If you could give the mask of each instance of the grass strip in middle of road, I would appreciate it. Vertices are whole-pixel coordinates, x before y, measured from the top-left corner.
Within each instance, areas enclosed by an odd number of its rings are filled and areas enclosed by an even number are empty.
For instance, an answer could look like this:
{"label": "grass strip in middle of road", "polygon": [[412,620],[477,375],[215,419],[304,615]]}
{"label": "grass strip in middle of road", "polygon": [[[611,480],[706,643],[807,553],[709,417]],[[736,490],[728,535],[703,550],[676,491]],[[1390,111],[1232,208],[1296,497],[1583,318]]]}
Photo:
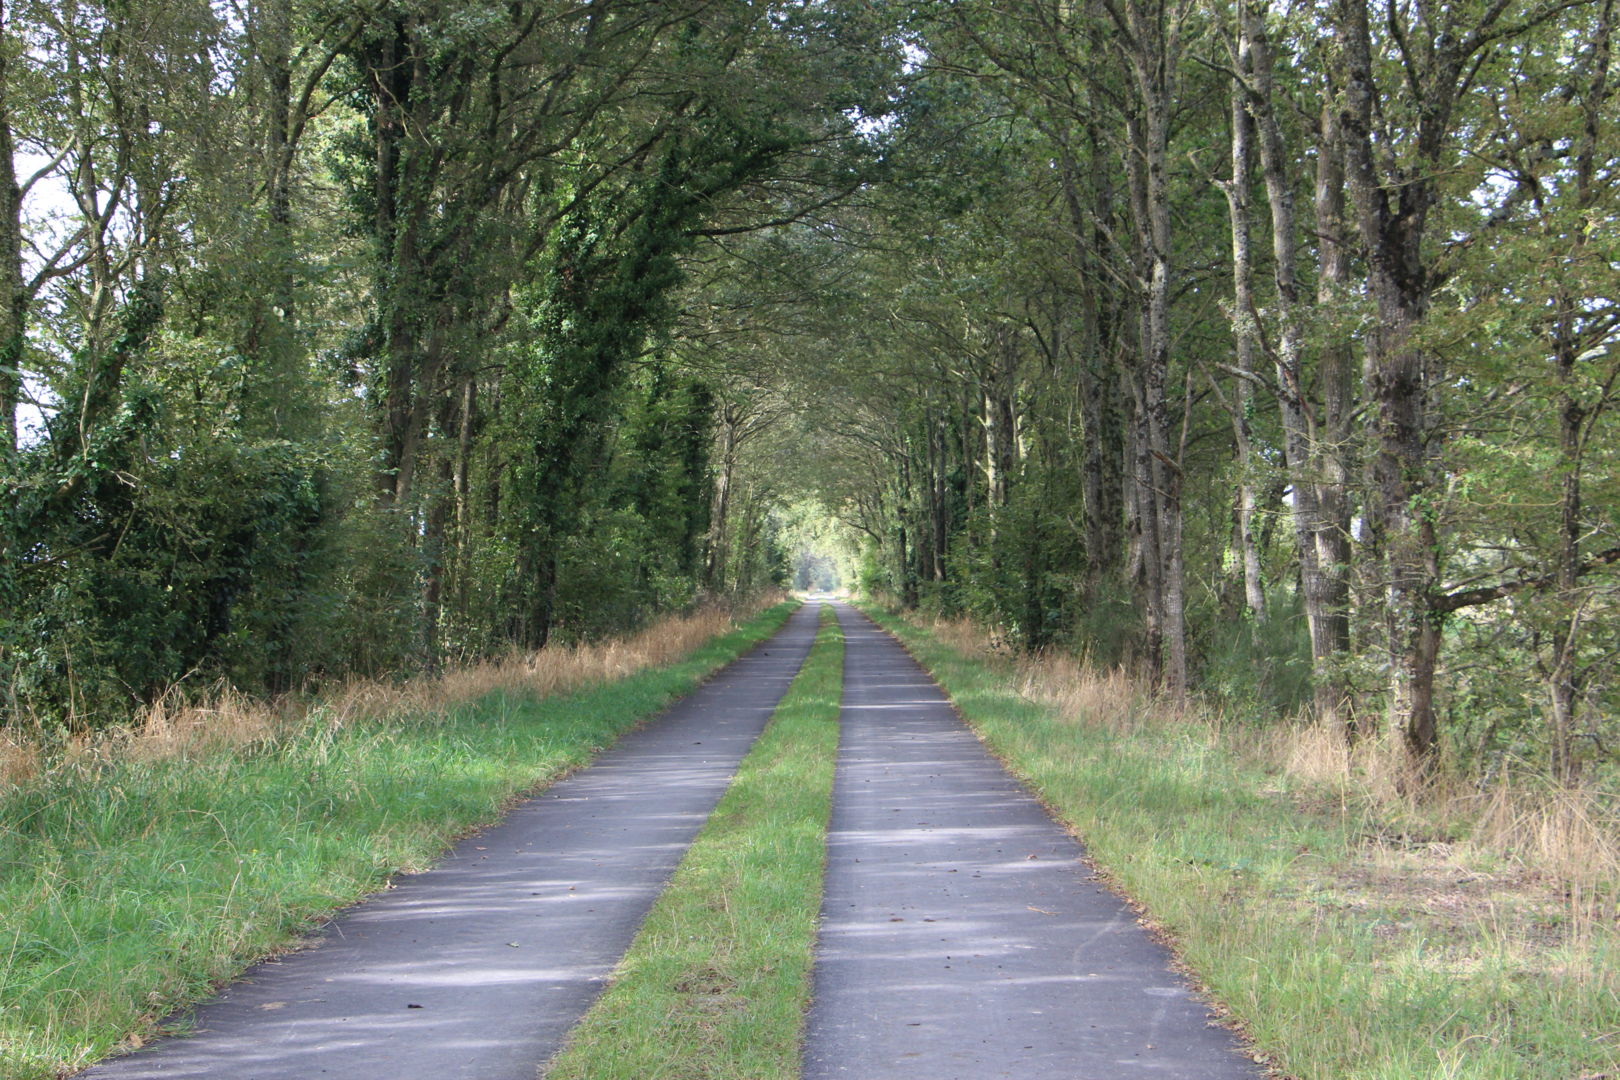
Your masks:
{"label": "grass strip in middle of road", "polygon": [[810,656],[619,965],[612,984],[571,1034],[568,1044],[543,1073],[547,1080],[639,1080],[649,1076],[714,1080],[790,1080],[797,1077],[824,868],[842,682],[843,640],[830,606],[822,608],[822,623]]}

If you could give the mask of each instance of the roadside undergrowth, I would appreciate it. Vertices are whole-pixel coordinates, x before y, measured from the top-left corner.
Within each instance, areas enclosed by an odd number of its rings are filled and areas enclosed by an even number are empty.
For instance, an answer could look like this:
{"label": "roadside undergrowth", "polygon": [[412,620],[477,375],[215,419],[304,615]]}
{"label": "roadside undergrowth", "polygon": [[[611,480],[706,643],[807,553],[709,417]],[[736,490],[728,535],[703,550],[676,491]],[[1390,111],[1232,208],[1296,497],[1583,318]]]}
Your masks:
{"label": "roadside undergrowth", "polygon": [[0,791],[64,767],[70,770],[105,760],[182,758],[256,745],[316,722],[333,726],[434,716],[497,692],[545,697],[567,693],[675,661],[781,600],[779,595],[737,605],[711,604],[660,619],[629,635],[505,655],[400,679],[350,678],[312,695],[287,695],[277,699],[258,698],[221,685],[194,695],[176,689],[146,708],[125,727],[52,736],[37,733],[25,723],[0,729]]}
{"label": "roadside undergrowth", "polygon": [[798,1076],[803,1018],[807,1007],[838,734],[843,644],[831,607],[823,607],[821,628],[810,656],[619,965],[610,987],[571,1034],[568,1045],[542,1074],[548,1080],[792,1080]]}
{"label": "roadside undergrowth", "polygon": [[652,628],[628,642],[567,650],[396,687],[348,688],[291,716],[228,700],[204,710],[151,718],[145,730],[64,749],[30,777],[0,788],[0,1080],[41,1080],[81,1068],[117,1048],[141,1045],[165,1018],[257,959],[286,949],[332,912],[378,889],[395,873],[425,868],[457,837],[498,818],[509,801],[562,775],[781,626],[796,605],[783,602],[734,627],[729,616],[673,620],[667,642]]}
{"label": "roadside undergrowth", "polygon": [[1443,776],[1419,799],[1402,794],[1387,749],[1367,744],[1352,754],[1326,734],[1290,724],[1268,731],[1228,723],[1194,703],[1172,708],[1122,674],[1094,671],[1070,657],[1013,658],[968,623],[913,624],[873,610],[932,672],[985,741],[1081,837],[1094,861],[1173,943],[1192,975],[1254,1042],[1256,1056],[1280,1074],[1308,1080],[1488,1080],[1606,1078],[1620,1071],[1620,943],[1614,908],[1620,873],[1615,812],[1600,794],[1498,784],[1482,790]]}

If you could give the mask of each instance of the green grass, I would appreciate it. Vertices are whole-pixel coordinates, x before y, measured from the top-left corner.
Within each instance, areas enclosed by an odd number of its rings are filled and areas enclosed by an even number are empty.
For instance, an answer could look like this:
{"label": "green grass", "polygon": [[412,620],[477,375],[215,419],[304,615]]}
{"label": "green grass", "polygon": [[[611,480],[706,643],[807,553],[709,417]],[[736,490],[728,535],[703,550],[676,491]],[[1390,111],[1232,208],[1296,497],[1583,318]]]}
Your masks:
{"label": "green grass", "polygon": [[962,655],[919,628],[873,610],[934,675],[985,741],[1084,841],[1092,858],[1170,936],[1185,964],[1251,1036],[1260,1054],[1283,1074],[1305,1080],[1557,1080],[1614,1075],[1620,1063],[1620,961],[1612,930],[1580,938],[1558,933],[1556,913],[1545,923],[1522,919],[1511,901],[1481,889],[1478,873],[1443,854],[1423,861],[1368,836],[1372,821],[1320,790],[1275,774],[1231,750],[1215,727],[1202,723],[1143,723],[1129,734],[1052,715],[1016,692],[1004,663]]}
{"label": "green grass", "polygon": [[565,1048],[543,1074],[549,1080],[787,1080],[797,1076],[825,859],[825,840],[837,743],[843,643],[829,606],[811,656],[655,906],[617,970],[613,983],[575,1030]]}
{"label": "green grass", "polygon": [[200,998],[254,960],[287,947],[329,913],[381,887],[391,874],[428,865],[456,837],[497,818],[511,799],[560,776],[780,627],[796,605],[779,605],[670,666],[644,671],[579,693],[546,699],[495,693],[471,705],[411,722],[360,724],[333,731],[316,716],[301,732],[266,745],[189,760],[112,760],[58,771],[48,779],[0,793],[0,1079],[35,1080],[85,1066],[128,1039],[148,1038],[164,1015]]}

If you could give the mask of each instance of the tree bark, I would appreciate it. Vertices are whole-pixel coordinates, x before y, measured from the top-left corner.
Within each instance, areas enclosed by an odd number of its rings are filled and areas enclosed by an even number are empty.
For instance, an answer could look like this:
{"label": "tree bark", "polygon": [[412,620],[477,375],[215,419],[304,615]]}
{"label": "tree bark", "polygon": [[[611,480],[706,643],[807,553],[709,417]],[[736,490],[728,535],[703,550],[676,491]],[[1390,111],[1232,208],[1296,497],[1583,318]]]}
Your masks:
{"label": "tree bark", "polygon": [[1384,558],[1384,619],[1390,674],[1388,720],[1415,762],[1426,762],[1436,749],[1435,678],[1439,647],[1438,614],[1431,608],[1439,578],[1435,509],[1429,503],[1432,487],[1431,439],[1437,437],[1429,406],[1436,361],[1412,340],[1428,311],[1433,278],[1422,251],[1428,215],[1436,196],[1437,160],[1456,87],[1455,73],[1441,72],[1414,92],[1426,94],[1424,120],[1417,139],[1426,170],[1422,175],[1398,177],[1387,186],[1379,177],[1374,138],[1374,84],[1367,0],[1342,0],[1336,28],[1343,67],[1343,101],[1340,116],[1344,139],[1347,184],[1368,262],[1368,288],[1377,316],[1368,338],[1369,396],[1375,410],[1375,443],[1371,471],[1378,547]]}
{"label": "tree bark", "polygon": [[[1307,589],[1306,604],[1316,615],[1311,627],[1315,715],[1324,722],[1341,724],[1348,740],[1356,739],[1357,723],[1343,664],[1351,649],[1351,501],[1349,493],[1356,408],[1355,361],[1349,341],[1337,331],[1320,346],[1317,376],[1322,393],[1321,416],[1313,430],[1312,441],[1318,519],[1315,532],[1316,566],[1314,586]],[[1318,249],[1317,310],[1330,311],[1346,302],[1351,262],[1346,242],[1343,155],[1336,112],[1330,103],[1321,112],[1314,202]]]}
{"label": "tree bark", "polygon": [[[1344,569],[1348,562],[1348,524],[1324,512],[1324,501],[1332,502],[1334,513],[1343,515],[1342,435],[1327,435],[1314,424],[1306,389],[1298,266],[1296,213],[1289,158],[1275,107],[1272,54],[1266,28],[1266,0],[1245,0],[1239,6],[1238,68],[1248,82],[1249,102],[1258,130],[1260,155],[1272,225],[1273,259],[1279,330],[1275,361],[1279,409],[1292,494],[1292,511],[1303,602],[1312,649],[1314,706],[1318,721],[1337,726],[1344,722],[1343,660],[1349,645]],[[1339,175],[1336,141],[1327,129],[1318,154],[1318,212],[1324,288],[1330,296],[1347,275],[1343,247],[1335,233],[1342,208],[1342,180]],[[1349,411],[1344,379],[1349,351],[1335,341],[1325,348],[1320,369],[1329,431],[1342,425]]]}
{"label": "tree bark", "polygon": [[[1248,93],[1240,81],[1234,81],[1231,96],[1231,179],[1221,184],[1227,200],[1231,239],[1233,291],[1232,321],[1239,376],[1236,380],[1236,407],[1230,410],[1239,473],[1235,513],[1235,532],[1243,574],[1245,606],[1252,620],[1264,621],[1266,608],[1259,550],[1254,535],[1257,465],[1253,452],[1250,420],[1255,396],[1253,377],[1257,367],[1257,307],[1254,299],[1249,196],[1251,148],[1254,124],[1248,108]],[[1248,50],[1240,34],[1239,71],[1243,72]]]}
{"label": "tree bark", "polygon": [[[1557,372],[1560,469],[1560,514],[1555,572],[1560,604],[1566,609],[1553,628],[1553,660],[1548,673],[1551,767],[1555,779],[1570,785],[1579,779],[1580,763],[1575,747],[1583,680],[1576,657],[1583,630],[1583,605],[1577,597],[1577,583],[1584,570],[1580,542],[1586,529],[1583,501],[1583,473],[1585,448],[1591,426],[1608,401],[1585,401],[1580,391],[1578,366],[1586,344],[1578,324],[1583,299],[1560,288],[1554,308],[1559,313],[1551,326],[1552,350]],[[1574,150],[1576,208],[1587,211],[1598,201],[1596,183],[1604,104],[1609,95],[1613,0],[1604,0],[1591,44],[1591,80],[1582,90],[1583,124]],[[1584,230],[1573,230],[1571,261],[1584,258],[1590,235]]]}
{"label": "tree bark", "polygon": [[27,306],[22,266],[22,198],[14,163],[15,146],[11,118],[12,89],[8,69],[10,49],[4,0],[0,0],[0,462],[6,461],[18,448],[18,413],[22,390],[21,367],[23,362]]}
{"label": "tree bark", "polygon": [[726,587],[731,489],[737,456],[737,430],[740,419],[735,405],[728,402],[721,405],[718,418],[718,448],[716,456],[720,466],[714,482],[710,523],[706,547],[705,589],[713,594],[723,592]]}
{"label": "tree bark", "polygon": [[1126,110],[1129,179],[1137,245],[1136,275],[1142,301],[1140,324],[1139,472],[1138,486],[1144,511],[1152,520],[1151,533],[1144,528],[1144,549],[1149,565],[1150,664],[1157,669],[1162,686],[1173,696],[1183,696],[1188,684],[1182,539],[1181,467],[1178,453],[1171,448],[1168,391],[1171,345],[1169,316],[1173,268],[1171,207],[1169,189],[1169,141],[1171,117],[1178,89],[1183,27],[1191,6],[1176,0],[1104,0],[1130,73],[1134,93]]}

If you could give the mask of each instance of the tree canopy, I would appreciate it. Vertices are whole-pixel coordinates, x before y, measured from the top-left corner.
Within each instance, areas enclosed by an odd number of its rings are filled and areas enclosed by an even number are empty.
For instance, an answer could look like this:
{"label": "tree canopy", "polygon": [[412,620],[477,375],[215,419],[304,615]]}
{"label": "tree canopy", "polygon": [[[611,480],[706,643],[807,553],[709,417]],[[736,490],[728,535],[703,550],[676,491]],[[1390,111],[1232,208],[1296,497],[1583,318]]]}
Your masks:
{"label": "tree canopy", "polygon": [[1260,0],[960,0],[952,3],[327,0],[12,0],[0,15],[0,657],[7,723],[109,725],[173,688],[217,680],[268,693],[351,672],[398,671],[600,633],[701,598],[786,583],[822,588],[840,572],[905,604],[992,622],[1014,648],[1070,647],[1139,670],[1170,694],[1212,692],[1258,723],[1306,712],[1355,739],[1390,732],[1418,762],[1440,752],[1534,760],[1568,781],[1609,761],[1619,686],[1616,275],[1620,228],[1611,0],[1332,1],[1291,7]]}

